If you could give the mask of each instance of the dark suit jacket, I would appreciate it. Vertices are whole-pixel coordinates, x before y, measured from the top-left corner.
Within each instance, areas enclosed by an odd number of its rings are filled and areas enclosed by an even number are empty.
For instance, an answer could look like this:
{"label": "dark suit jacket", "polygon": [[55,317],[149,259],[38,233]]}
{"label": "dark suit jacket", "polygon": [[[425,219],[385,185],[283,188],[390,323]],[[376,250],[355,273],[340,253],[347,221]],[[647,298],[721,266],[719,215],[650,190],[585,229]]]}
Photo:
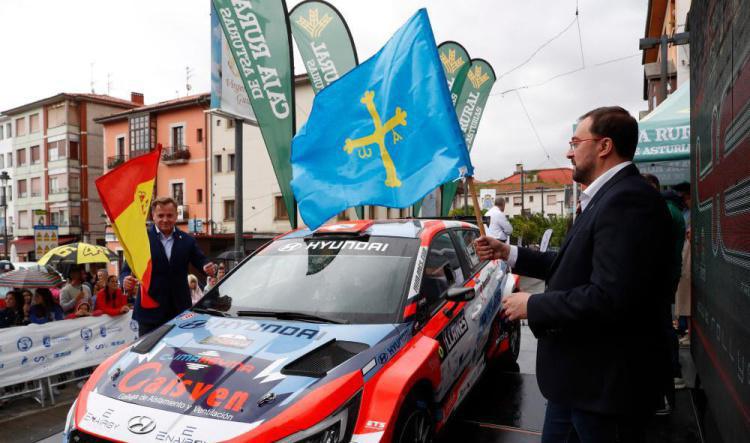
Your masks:
{"label": "dark suit jacket", "polygon": [[[192,305],[187,279],[188,273],[188,265],[191,264],[200,270],[208,261],[197,245],[196,240],[191,236],[175,228],[173,233],[174,240],[169,261],[155,227],[151,226],[147,229],[150,245],[152,264],[152,274],[149,295],[159,303],[160,307],[149,309],[140,306],[140,297],[136,297],[133,318],[141,322],[157,325],[161,325]],[[126,262],[120,274],[120,281],[132,272]]]}
{"label": "dark suit jacket", "polygon": [[532,295],[528,303],[529,326],[538,338],[537,377],[541,391],[547,399],[569,407],[606,414],[646,413],[655,407],[659,397],[659,380],[668,370],[670,357],[666,332],[670,322],[668,301],[670,237],[668,212],[663,198],[643,180],[635,166],[629,164],[601,187],[569,231],[559,253],[542,253],[520,248],[515,270],[520,274],[546,280],[547,286],[545,293]]}

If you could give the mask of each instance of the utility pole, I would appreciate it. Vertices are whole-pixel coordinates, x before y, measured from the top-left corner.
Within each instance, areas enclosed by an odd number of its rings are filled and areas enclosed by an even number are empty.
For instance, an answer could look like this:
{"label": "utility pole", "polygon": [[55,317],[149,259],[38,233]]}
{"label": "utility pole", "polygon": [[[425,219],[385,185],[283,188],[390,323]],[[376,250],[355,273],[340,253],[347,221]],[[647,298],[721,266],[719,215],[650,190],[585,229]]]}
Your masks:
{"label": "utility pole", "polygon": [[525,212],[525,203],[524,182],[524,175],[523,164],[518,164],[517,167],[521,175],[520,177],[521,193],[521,215],[524,216]]}
{"label": "utility pole", "polygon": [[544,209],[544,186],[542,186],[540,187],[541,193],[541,212],[543,218],[545,214]]}
{"label": "utility pole", "polygon": [[668,92],[668,57],[667,53],[669,44],[682,45],[689,43],[689,32],[683,32],[670,36],[665,34],[658,37],[653,37],[643,38],[639,40],[639,49],[644,50],[660,47],[661,56],[660,85],[658,104],[662,102],[667,98]]}

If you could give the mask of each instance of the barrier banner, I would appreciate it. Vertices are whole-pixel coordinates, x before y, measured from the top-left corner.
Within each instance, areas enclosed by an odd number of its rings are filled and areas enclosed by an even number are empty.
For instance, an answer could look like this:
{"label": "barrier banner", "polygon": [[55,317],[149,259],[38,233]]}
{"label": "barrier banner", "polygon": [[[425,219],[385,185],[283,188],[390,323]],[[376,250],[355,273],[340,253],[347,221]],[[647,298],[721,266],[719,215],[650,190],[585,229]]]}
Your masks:
{"label": "barrier banner", "polygon": [[120,349],[136,340],[138,336],[138,326],[136,321],[131,319],[132,311],[115,317],[105,315],[51,322],[43,325],[34,324],[9,328],[0,329],[0,387],[38,379],[65,372],[97,365]]}
{"label": "barrier banner", "polygon": [[[462,88],[456,103],[456,110],[461,128],[464,134],[467,147],[470,151],[473,145],[475,136],[488,98],[496,79],[495,72],[489,63],[481,59],[472,59],[471,65]],[[451,182],[443,185],[442,204],[441,216],[447,216],[449,212],[457,190],[458,182]]]}
{"label": "barrier banner", "polygon": [[291,141],[295,131],[295,105],[292,50],[286,1],[211,0],[227,41],[233,58],[261,132],[280,188],[292,229],[297,227],[297,210],[290,184],[292,177],[290,158]]}

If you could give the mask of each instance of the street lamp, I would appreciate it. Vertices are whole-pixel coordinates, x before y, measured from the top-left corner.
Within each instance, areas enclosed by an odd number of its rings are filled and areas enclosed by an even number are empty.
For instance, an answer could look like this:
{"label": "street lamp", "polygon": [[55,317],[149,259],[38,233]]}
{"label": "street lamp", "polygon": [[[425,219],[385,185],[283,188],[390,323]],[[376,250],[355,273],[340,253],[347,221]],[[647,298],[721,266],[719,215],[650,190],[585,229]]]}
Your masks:
{"label": "street lamp", "polygon": [[2,192],[0,195],[0,205],[3,209],[3,221],[4,219],[3,228],[4,250],[4,256],[7,260],[8,256],[8,246],[7,223],[7,202],[6,195],[7,183],[12,178],[8,175],[7,171],[3,170],[0,174],[0,183],[2,186]]}

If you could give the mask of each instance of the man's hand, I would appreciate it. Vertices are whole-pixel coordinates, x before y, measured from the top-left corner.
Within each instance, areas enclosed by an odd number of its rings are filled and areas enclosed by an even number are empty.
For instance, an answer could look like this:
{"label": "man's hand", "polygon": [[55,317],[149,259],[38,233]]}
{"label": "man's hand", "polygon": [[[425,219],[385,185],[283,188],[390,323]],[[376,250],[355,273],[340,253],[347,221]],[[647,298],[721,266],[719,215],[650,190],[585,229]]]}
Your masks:
{"label": "man's hand", "polygon": [[121,309],[120,310],[121,313],[127,313],[130,309],[131,308],[127,305],[123,305]]}
{"label": "man's hand", "polygon": [[213,262],[209,262],[203,267],[203,271],[208,275],[211,276],[215,276],[217,271],[217,267]]}
{"label": "man's hand", "polygon": [[524,292],[519,292],[517,293],[513,293],[502,299],[503,313],[507,319],[512,321],[520,319],[528,319],[527,310],[527,304],[531,294]]}
{"label": "man's hand", "polygon": [[507,260],[510,253],[510,246],[492,237],[486,236],[482,236],[475,240],[475,248],[479,256],[480,260],[491,260],[498,259]]}
{"label": "man's hand", "polygon": [[124,277],[123,284],[123,288],[126,292],[130,292],[134,288],[137,283],[137,279],[131,275]]}

